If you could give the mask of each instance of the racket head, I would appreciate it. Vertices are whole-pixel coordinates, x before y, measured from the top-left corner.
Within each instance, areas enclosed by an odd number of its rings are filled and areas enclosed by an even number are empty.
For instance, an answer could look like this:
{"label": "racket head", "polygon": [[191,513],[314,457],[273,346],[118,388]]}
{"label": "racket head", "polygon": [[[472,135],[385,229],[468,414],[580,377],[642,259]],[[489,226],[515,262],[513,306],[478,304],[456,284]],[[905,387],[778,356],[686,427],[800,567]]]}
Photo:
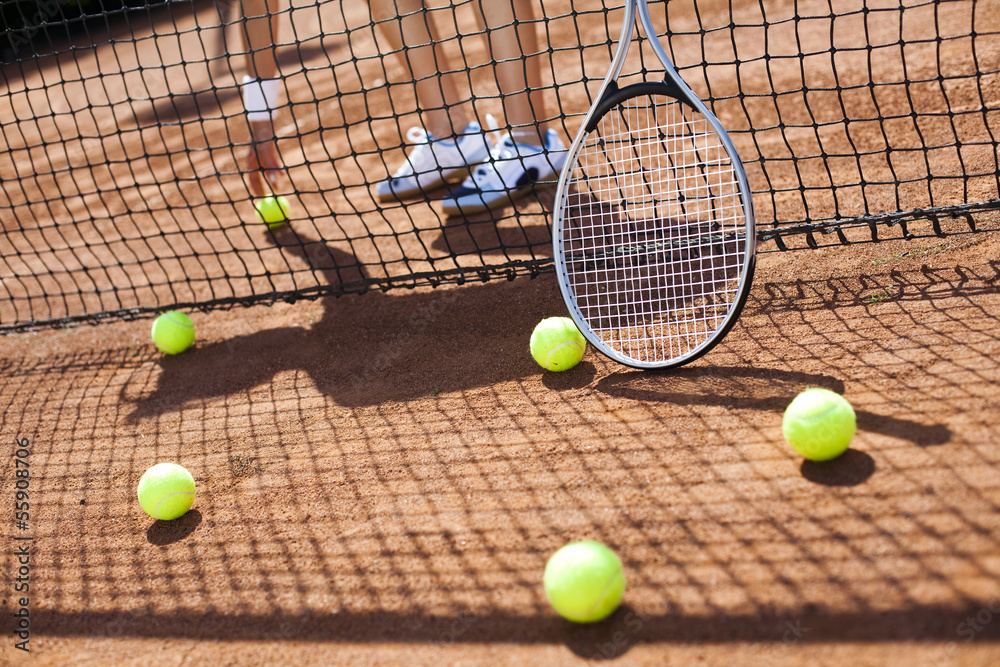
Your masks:
{"label": "racket head", "polygon": [[599,351],[620,363],[639,368],[668,368],[694,361],[718,343],[736,322],[751,286],[755,257],[755,232],[751,198],[745,172],[728,135],[711,112],[684,87],[667,81],[637,83],[619,90],[613,83],[590,114],[573,143],[557,191],[553,222],[554,257],[558,282],[566,305],[584,336]]}

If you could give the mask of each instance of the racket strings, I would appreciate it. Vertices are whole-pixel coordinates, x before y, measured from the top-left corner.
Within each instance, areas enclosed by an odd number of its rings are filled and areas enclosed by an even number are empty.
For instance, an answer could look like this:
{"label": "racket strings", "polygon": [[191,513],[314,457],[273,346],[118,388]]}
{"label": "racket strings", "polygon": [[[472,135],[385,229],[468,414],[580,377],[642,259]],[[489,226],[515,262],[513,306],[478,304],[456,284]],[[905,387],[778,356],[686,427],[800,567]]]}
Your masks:
{"label": "racket strings", "polygon": [[705,116],[668,97],[644,95],[627,100],[606,114],[584,142],[569,179],[562,247],[567,280],[583,315],[594,332],[613,349],[638,361],[657,362],[685,356],[712,338],[723,325],[738,296],[746,243],[746,224],[737,173],[730,156]]}

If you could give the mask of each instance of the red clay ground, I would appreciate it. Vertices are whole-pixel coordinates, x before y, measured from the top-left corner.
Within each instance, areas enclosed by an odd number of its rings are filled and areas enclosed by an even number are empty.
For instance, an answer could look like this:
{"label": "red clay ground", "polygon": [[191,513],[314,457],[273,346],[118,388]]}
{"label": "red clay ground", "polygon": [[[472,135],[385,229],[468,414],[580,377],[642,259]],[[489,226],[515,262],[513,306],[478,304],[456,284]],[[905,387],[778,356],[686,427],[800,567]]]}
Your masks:
{"label": "red clay ground", "polygon": [[[148,341],[149,320],[0,337],[0,435],[9,455],[0,472],[5,504],[0,663],[37,665],[324,664],[573,664],[607,659],[618,664],[994,664],[1000,635],[1000,325],[1000,233],[764,255],[742,320],[719,347],[688,368],[658,373],[625,369],[592,353],[565,375],[543,374],[526,352],[531,330],[541,318],[565,312],[553,276],[435,290],[397,291],[193,315],[200,336],[194,350],[165,359]],[[299,95],[311,91],[326,100],[322,109],[296,97],[296,124],[282,129],[293,180],[311,190],[299,200],[305,218],[275,235],[242,221],[249,204],[221,114],[199,124],[197,95],[169,98],[201,138],[166,129],[160,137],[168,151],[194,142],[191,159],[89,165],[90,142],[53,140],[53,176],[32,181],[14,211],[30,219],[29,200],[69,192],[37,225],[75,229],[84,243],[111,217],[140,236],[133,249],[98,245],[79,261],[100,264],[111,255],[134,251],[141,284],[132,292],[88,294],[54,308],[101,307],[105,298],[139,302],[353,280],[341,269],[378,258],[351,207],[373,205],[363,178],[401,155],[395,119],[355,127],[359,160],[340,148],[337,132],[307,145],[292,134],[359,118],[365,104],[388,97],[374,80],[380,61],[349,62],[337,35],[302,52],[312,70],[290,60]],[[789,100],[792,121],[807,99],[825,124],[832,76],[851,86],[868,67],[864,50],[840,54],[835,73],[821,54],[800,71],[793,39],[770,43],[795,69],[777,101],[760,91],[768,76],[763,58],[749,59],[739,79],[720,66],[706,73],[719,97],[745,86],[775,187],[792,189],[758,206],[763,226],[804,212],[769,105]],[[629,585],[622,609],[598,626],[573,626],[553,614],[540,587],[545,560],[566,541],[603,540],[623,557]],[[365,222],[407,231],[399,252],[423,248],[439,260],[457,247],[462,262],[500,261],[499,242],[544,245],[548,236],[543,209],[536,201],[519,221],[442,221],[431,204],[367,210]],[[798,391],[813,384],[841,391],[858,409],[859,432],[849,453],[827,465],[804,464],[781,440],[781,411]],[[133,497],[140,474],[160,460],[185,464],[200,485],[194,510],[171,524],[149,520]],[[55,104],[53,113],[79,121],[90,114],[78,80],[65,84],[63,100],[45,90],[73,74],[50,59],[24,82],[32,90],[11,105]],[[822,185],[823,171],[803,165],[817,210],[857,213],[864,195],[875,210],[893,210],[881,188],[832,190]],[[30,656],[14,649],[13,613],[17,610],[15,536],[31,535]],[[108,75],[105,82],[104,130],[128,118],[152,124],[163,110],[128,98],[131,82]],[[16,438],[30,439],[30,524],[19,531],[14,516]],[[852,141],[873,155],[882,148],[880,127],[824,125],[823,147],[836,154]],[[159,62],[136,74],[145,57],[125,39],[112,45],[120,66],[154,85]],[[44,275],[53,255],[43,232],[26,225],[23,240],[42,244],[22,269]],[[896,122],[899,178],[911,178],[912,119]],[[953,151],[930,154],[934,188],[955,189]],[[984,143],[964,147],[966,165],[987,172],[997,159]],[[901,86],[886,86],[870,100],[906,115]],[[995,196],[995,177],[968,182],[970,201]],[[941,47],[945,63],[967,62],[961,39]],[[703,2],[706,19],[724,26],[727,3]],[[935,79],[907,105],[942,101]],[[946,33],[956,4],[925,15]],[[364,24],[364,3],[346,4],[346,23]],[[239,123],[238,98],[219,99],[234,129]],[[858,166],[847,159],[834,176],[859,183]],[[603,76],[608,53],[595,45],[592,75]],[[743,99],[720,101],[720,116],[732,121]],[[233,251],[215,264],[201,264],[204,248]],[[345,98],[337,98],[326,60],[336,62]],[[556,44],[567,44],[566,18],[550,24]],[[875,75],[891,78],[898,62],[877,60]],[[688,74],[698,72],[698,48],[684,49]],[[563,49],[553,59],[584,67],[577,52]],[[80,68],[97,71],[97,54],[80,54]],[[198,39],[192,15],[184,15],[185,40]],[[750,55],[762,32],[740,32]],[[949,90],[946,102],[964,103],[971,90]],[[859,105],[868,94],[862,85],[844,94]],[[920,125],[932,143],[943,120]],[[359,32],[359,49],[372,56],[375,43]],[[72,287],[77,266],[53,279]],[[120,151],[142,149],[133,131]],[[88,177],[104,197],[72,194],[89,188]],[[801,34],[829,39],[813,22]],[[566,92],[579,114],[585,95]],[[775,21],[787,7],[768,2]],[[997,96],[995,77],[980,94]],[[193,275],[191,286],[163,281]],[[395,145],[384,161],[374,148]],[[873,156],[875,179],[887,177]],[[892,33],[869,37],[892,45]]]}
{"label": "red clay ground", "polygon": [[[402,292],[195,315],[199,343],[184,355],[166,359],[148,343],[148,320],[0,338],[2,433],[9,454],[0,486],[14,496],[13,439],[31,439],[31,657],[13,650],[11,588],[4,595],[3,661],[9,664],[571,664],[608,657],[621,664],[992,664],[998,655],[1000,582],[1000,426],[999,235],[950,237],[932,245],[898,243],[764,255],[749,304],[737,327],[717,349],[691,366],[672,372],[638,372],[589,354],[566,374],[542,373],[526,352],[530,330],[541,317],[564,312],[553,276],[435,291]],[[629,585],[622,610],[596,626],[574,626],[558,618],[544,600],[540,577],[547,557],[568,540],[603,540],[623,557]],[[781,441],[781,411],[795,393],[810,384],[840,390],[858,409],[859,432],[848,454],[827,465],[806,465]],[[200,490],[193,511],[175,523],[153,522],[139,508],[133,492],[141,472],[158,461],[179,461],[193,472]],[[1,564],[8,577],[17,569],[9,547]],[[3,534],[17,534],[9,512]]]}

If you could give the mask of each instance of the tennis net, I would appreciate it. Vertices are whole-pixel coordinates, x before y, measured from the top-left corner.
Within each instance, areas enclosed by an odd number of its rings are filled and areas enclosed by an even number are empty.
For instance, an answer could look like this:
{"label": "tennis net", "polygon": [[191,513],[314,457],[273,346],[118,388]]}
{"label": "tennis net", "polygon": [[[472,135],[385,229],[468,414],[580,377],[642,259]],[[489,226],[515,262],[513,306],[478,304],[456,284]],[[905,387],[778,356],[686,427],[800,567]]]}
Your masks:
{"label": "tennis net", "polygon": [[[534,275],[552,270],[550,226],[553,186],[544,183],[513,203],[484,213],[447,217],[439,204],[447,189],[389,203],[374,194],[409,152],[408,128],[422,124],[416,88],[427,82],[405,67],[410,45],[397,49],[385,36],[393,21],[373,19],[367,3],[297,2],[273,9],[276,31],[268,48],[256,51],[242,39],[253,2],[183,0],[161,3],[102,0],[17,0],[3,5],[0,67],[0,332],[151,315],[170,308],[207,309],[383,290]],[[876,1],[671,0],[651,7],[669,53],[685,78],[731,132],[751,179],[762,252],[898,239],[1000,230],[1000,0]],[[541,46],[524,55],[540,65],[544,111],[537,117],[569,143],[604,77],[621,27],[622,1],[540,0],[530,21]],[[429,1],[418,17],[437,26],[439,46],[449,58],[440,70],[461,80],[462,108],[474,118],[505,117],[498,69],[521,62],[497,56],[488,37],[511,26],[482,25],[476,0]],[[241,86],[251,56],[273,58],[280,72],[280,101],[275,116],[276,147],[288,174],[291,224],[272,232],[258,220],[246,181],[251,140]],[[622,79],[656,78],[658,62],[642,49],[632,48]]]}

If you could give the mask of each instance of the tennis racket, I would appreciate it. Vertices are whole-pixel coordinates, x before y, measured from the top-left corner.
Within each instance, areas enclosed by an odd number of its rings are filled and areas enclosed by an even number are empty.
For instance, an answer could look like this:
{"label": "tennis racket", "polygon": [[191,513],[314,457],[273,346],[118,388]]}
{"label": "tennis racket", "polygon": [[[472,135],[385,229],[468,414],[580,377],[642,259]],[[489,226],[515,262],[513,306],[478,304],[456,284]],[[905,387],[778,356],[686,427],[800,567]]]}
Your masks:
{"label": "tennis racket", "polygon": [[[739,317],[751,285],[755,258],[755,232],[751,197],[746,174],[733,144],[719,121],[676,72],[656,34],[646,0],[627,0],[621,35],[607,76],[571,147],[557,188],[553,219],[553,244],[558,283],[571,315],[588,341],[603,354],[626,365],[642,368],[664,368],[682,365],[703,355],[724,337]],[[638,24],[666,71],[663,81],[643,81],[619,88],[617,81]]]}

